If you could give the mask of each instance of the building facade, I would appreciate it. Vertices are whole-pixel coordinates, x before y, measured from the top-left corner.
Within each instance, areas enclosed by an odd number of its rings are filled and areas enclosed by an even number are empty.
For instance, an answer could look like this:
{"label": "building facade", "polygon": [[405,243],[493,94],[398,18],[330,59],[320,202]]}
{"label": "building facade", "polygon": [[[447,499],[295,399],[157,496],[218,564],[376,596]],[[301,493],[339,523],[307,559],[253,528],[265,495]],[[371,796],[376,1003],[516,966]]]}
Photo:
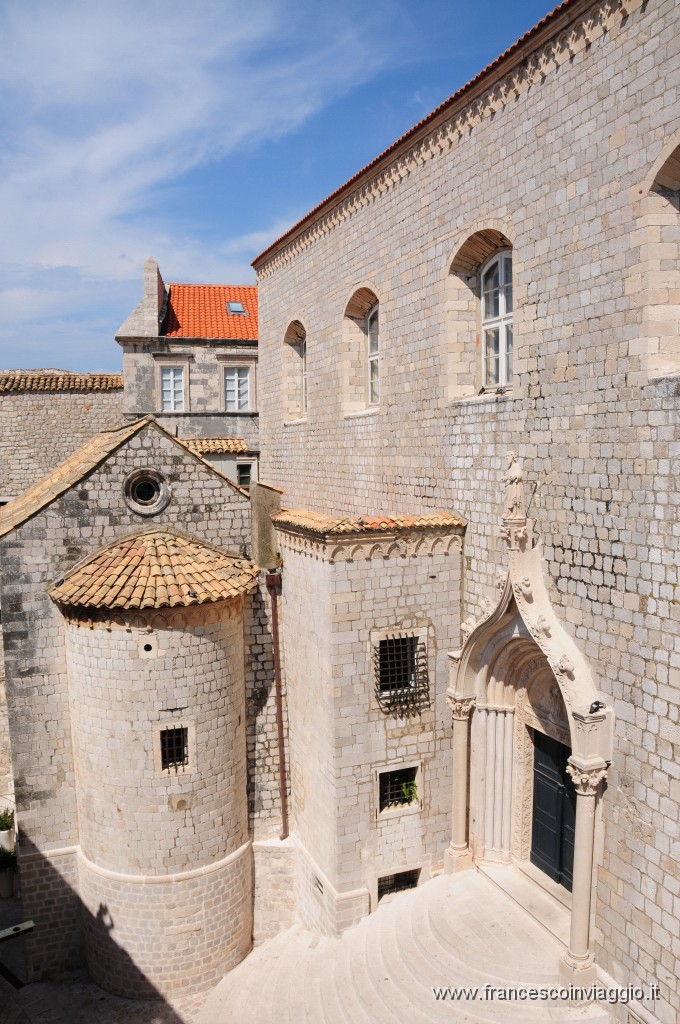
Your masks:
{"label": "building facade", "polygon": [[[680,1003],[680,696],[677,585],[677,494],[680,265],[677,5],[671,0],[569,0],[257,258],[260,356],[255,386],[249,295],[212,297],[243,329],[212,329],[191,307],[191,286],[165,285],[153,260],[146,263],[144,300],[117,334],[124,360],[123,426],[94,438],[0,512],[0,552],[9,734],[21,841],[22,888],[37,927],[28,945],[33,978],[88,957],[94,977],[113,991],[166,995],[210,985],[260,941],[296,921],[335,937],[374,909],[383,897],[445,871],[486,871],[507,886],[514,870],[529,886],[546,928],[558,907],[570,916],[562,979],[659,988],[657,1001],[616,1011],[621,1022],[674,1024]],[[256,454],[262,444],[261,477],[248,494],[217,460]],[[211,906],[221,938],[212,944],[198,906]],[[255,394],[262,429],[253,435]]]}

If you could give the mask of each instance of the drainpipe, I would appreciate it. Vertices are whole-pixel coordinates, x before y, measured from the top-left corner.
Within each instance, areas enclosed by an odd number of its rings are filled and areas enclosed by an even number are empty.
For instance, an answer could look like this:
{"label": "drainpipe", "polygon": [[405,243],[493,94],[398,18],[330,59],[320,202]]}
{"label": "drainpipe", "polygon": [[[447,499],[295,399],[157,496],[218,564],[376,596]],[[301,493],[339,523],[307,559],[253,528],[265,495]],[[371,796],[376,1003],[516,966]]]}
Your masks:
{"label": "drainpipe", "polygon": [[289,833],[288,820],[286,770],[285,754],[280,662],[280,646],[278,616],[277,594],[282,582],[280,573],[267,573],[266,578],[266,585],[271,598],[272,626],[276,711],[278,739],[279,771],[279,783],[282,823],[281,840],[287,839]]}

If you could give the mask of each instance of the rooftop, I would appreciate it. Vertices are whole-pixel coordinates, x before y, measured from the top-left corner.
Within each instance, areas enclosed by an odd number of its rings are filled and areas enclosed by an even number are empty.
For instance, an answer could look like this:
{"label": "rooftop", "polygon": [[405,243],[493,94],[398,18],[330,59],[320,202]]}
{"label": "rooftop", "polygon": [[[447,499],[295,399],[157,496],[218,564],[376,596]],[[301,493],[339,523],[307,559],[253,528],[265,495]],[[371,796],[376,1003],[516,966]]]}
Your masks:
{"label": "rooftop", "polygon": [[0,371],[0,393],[13,392],[63,392],[86,391],[111,391],[124,389],[122,374],[112,373],[82,373],[54,370],[45,370],[25,371]]}
{"label": "rooftop", "polygon": [[466,521],[456,513],[449,513],[442,511],[415,516],[410,515],[348,516],[333,516],[301,510],[283,510],[271,517],[276,526],[326,536],[378,533],[391,533],[397,531],[419,529],[434,529],[447,530],[466,527]]}
{"label": "rooftop", "polygon": [[248,452],[250,449],[245,439],[237,437],[222,437],[212,438],[192,437],[176,438],[193,452],[200,455],[211,454],[239,454]]}
{"label": "rooftop", "polygon": [[[168,306],[161,333],[166,337],[258,340],[258,302],[256,286],[216,285],[181,283],[172,283],[167,285],[169,292]],[[241,303],[246,313],[229,313],[227,302]]]}
{"label": "rooftop", "polygon": [[130,610],[188,606],[227,600],[251,591],[255,586],[259,568],[246,559],[228,554],[213,546],[167,530],[152,529],[115,541],[77,565],[50,589],[49,594],[56,603],[71,607]]}

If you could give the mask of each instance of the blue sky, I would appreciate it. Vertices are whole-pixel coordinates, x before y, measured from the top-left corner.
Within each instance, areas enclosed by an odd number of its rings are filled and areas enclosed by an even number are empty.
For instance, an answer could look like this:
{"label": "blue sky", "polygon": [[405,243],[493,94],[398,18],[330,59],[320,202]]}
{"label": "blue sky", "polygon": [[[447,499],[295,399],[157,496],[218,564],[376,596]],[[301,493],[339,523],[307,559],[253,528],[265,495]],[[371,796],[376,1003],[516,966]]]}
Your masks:
{"label": "blue sky", "polygon": [[0,367],[56,367],[85,370],[120,369],[120,351],[112,336],[141,297],[142,263],[148,255],[156,256],[166,280],[253,283],[250,261],[277,236],[485,66],[549,11],[545,0],[479,0],[474,4],[460,0],[310,0],[162,0],[116,0],[103,6],[84,0],[1,0],[0,35],[3,40],[0,85]]}

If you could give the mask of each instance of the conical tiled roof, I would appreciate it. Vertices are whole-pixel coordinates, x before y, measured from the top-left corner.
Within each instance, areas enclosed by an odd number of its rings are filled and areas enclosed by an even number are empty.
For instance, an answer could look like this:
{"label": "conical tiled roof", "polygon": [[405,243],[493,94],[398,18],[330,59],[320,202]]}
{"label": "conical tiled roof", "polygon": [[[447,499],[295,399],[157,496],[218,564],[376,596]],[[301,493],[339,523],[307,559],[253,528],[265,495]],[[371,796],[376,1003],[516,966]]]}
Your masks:
{"label": "conical tiled roof", "polygon": [[166,530],[148,530],[113,542],[76,566],[50,589],[49,594],[56,603],[72,607],[131,610],[187,606],[228,600],[253,589],[260,568],[248,560],[227,554],[212,546]]}

